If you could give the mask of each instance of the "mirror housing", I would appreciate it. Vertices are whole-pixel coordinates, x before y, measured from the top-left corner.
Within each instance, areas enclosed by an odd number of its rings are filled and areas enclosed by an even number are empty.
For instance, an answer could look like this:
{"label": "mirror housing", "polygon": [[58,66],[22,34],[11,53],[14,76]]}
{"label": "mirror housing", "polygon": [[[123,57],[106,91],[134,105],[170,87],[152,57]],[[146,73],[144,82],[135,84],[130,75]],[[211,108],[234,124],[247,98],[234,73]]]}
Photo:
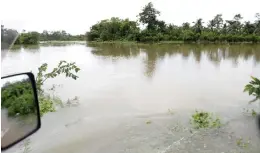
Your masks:
{"label": "mirror housing", "polygon": [[40,112],[35,79],[34,75],[30,72],[26,73],[22,73],[1,77],[1,151],[5,150],[13,146],[31,135],[40,129],[41,125],[40,116]]}

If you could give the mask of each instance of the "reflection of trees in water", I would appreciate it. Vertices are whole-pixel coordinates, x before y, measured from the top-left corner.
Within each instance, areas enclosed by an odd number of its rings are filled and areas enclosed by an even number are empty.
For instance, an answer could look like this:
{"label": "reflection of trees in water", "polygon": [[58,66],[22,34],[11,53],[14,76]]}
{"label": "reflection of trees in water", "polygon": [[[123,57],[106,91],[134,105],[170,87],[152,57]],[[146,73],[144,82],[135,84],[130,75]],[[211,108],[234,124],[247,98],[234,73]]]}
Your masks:
{"label": "reflection of trees in water", "polygon": [[193,53],[195,60],[199,63],[201,60],[201,55],[202,57],[201,52],[198,48],[193,48],[195,49],[189,50]]}
{"label": "reflection of trees in water", "polygon": [[[158,60],[163,59],[167,56],[173,57],[177,55],[181,55],[183,59],[193,58],[199,63],[201,62],[202,56],[205,56],[207,59],[209,61],[216,66],[218,66],[222,60],[231,60],[234,66],[238,66],[239,59],[248,60],[252,58],[256,64],[260,62],[260,45],[255,44],[231,45],[226,44],[226,45],[207,44],[207,45],[200,44],[196,44],[162,45],[128,45],[130,46],[120,45],[109,45],[102,45],[96,46],[92,52],[95,55],[116,60],[120,58],[130,58],[139,56],[141,52],[145,54],[146,56],[143,62],[145,66],[144,74],[148,77],[152,77],[154,74]],[[141,48],[143,51],[139,52]]]}
{"label": "reflection of trees in water", "polygon": [[39,50],[40,46],[38,45],[25,45],[22,47],[26,50]]}
{"label": "reflection of trees in water", "polygon": [[113,60],[117,60],[121,58],[130,58],[138,56],[140,53],[139,48],[134,46],[135,47],[129,46],[115,45],[111,45],[110,44],[106,45],[101,45],[95,46],[93,50],[92,51],[93,54],[97,56],[101,56],[105,58],[111,58]]}
{"label": "reflection of trees in water", "polygon": [[149,50],[144,50],[145,54],[146,52],[146,57],[143,62],[144,62],[145,69],[144,74],[144,75],[151,78],[154,74],[156,67],[157,60],[158,58],[158,54],[159,56],[158,52]]}

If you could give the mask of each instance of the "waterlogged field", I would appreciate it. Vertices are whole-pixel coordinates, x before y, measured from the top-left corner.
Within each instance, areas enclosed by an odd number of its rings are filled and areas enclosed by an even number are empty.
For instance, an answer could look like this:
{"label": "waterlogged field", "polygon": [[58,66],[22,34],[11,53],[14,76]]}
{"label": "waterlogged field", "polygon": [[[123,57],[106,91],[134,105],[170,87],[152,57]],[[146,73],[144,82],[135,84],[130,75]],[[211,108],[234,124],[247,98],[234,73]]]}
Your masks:
{"label": "waterlogged field", "polygon": [[[233,153],[237,152],[258,153],[260,140],[252,110],[259,112],[260,108],[257,103],[253,104],[247,103],[254,98],[243,92],[244,86],[251,80],[250,75],[260,77],[260,45],[197,45],[178,44],[164,45],[140,45],[132,44],[118,45],[114,44],[92,45],[74,43],[66,45],[62,44],[56,45],[42,45],[31,48],[17,48],[13,51],[2,53],[2,75],[28,71],[37,72],[37,68],[43,63],[47,63],[52,69],[61,59],[70,62],[75,62],[81,70],[78,74],[79,78],[75,81],[62,76],[46,81],[44,89],[62,100],[66,107],[59,109],[55,112],[50,112],[42,117],[42,128],[28,140],[7,151],[8,152],[87,152],[91,152],[148,153],[170,153],[174,152],[187,153],[201,152],[205,153],[218,152]],[[53,84],[57,84],[55,90],[47,90],[53,87]],[[200,126],[194,126],[194,118]],[[204,115],[199,113],[201,110],[206,111]],[[204,116],[207,113],[210,117]]]}

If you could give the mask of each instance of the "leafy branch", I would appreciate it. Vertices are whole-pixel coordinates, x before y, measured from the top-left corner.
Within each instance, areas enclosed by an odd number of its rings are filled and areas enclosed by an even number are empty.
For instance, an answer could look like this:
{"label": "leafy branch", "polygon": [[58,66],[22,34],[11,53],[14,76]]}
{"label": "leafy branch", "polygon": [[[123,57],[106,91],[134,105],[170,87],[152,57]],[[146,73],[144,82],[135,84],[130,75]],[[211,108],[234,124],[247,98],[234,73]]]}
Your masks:
{"label": "leafy branch", "polygon": [[41,87],[46,80],[50,78],[54,78],[58,76],[58,75],[65,74],[66,77],[69,77],[75,80],[79,77],[75,74],[79,71],[80,71],[80,68],[75,65],[75,62],[69,63],[66,61],[63,60],[59,62],[58,66],[51,71],[52,72],[46,73],[46,72],[48,65],[47,63],[42,64],[38,69],[39,72],[38,73],[36,79],[37,87],[39,91],[42,91]]}

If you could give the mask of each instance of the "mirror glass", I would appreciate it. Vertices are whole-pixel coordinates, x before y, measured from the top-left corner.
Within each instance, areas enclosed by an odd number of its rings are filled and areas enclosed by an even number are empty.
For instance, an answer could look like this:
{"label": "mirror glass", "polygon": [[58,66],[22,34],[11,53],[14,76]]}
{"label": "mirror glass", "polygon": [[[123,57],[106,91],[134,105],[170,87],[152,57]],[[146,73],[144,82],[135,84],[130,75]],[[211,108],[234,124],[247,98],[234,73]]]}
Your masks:
{"label": "mirror glass", "polygon": [[34,93],[33,87],[29,76],[24,74],[13,76],[1,79],[1,148],[4,148],[17,141],[23,138],[32,132],[36,129],[38,124],[37,111],[37,106],[35,102]]}

